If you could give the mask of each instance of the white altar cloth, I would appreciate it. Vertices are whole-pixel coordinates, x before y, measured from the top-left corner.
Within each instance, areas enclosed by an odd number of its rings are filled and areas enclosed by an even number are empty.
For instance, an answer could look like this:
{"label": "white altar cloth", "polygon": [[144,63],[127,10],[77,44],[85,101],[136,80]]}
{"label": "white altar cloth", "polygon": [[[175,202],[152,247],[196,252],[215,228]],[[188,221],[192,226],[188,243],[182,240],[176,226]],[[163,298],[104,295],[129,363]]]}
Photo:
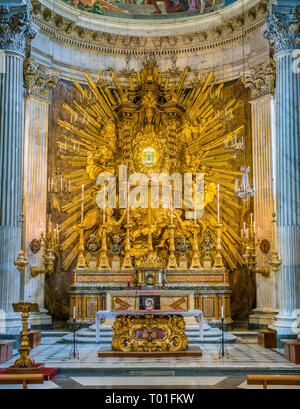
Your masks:
{"label": "white altar cloth", "polygon": [[114,318],[119,315],[123,315],[138,314],[142,315],[151,314],[158,315],[177,314],[183,316],[191,316],[198,317],[199,321],[199,333],[200,339],[203,339],[203,314],[201,310],[176,311],[159,311],[161,310],[143,311],[140,310],[136,311],[109,311],[100,311],[96,312],[96,342],[100,342],[100,327],[102,318]]}

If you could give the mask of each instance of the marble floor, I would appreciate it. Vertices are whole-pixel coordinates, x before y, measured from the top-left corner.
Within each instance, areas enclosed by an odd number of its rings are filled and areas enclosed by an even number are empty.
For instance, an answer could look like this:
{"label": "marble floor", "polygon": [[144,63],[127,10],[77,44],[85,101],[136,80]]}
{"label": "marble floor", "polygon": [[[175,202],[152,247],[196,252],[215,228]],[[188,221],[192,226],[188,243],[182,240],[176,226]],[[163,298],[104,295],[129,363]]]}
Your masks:
{"label": "marble floor", "polygon": [[[123,389],[138,388],[163,388],[170,389],[174,388],[235,389],[260,389],[260,386],[250,386],[246,384],[246,375],[251,373],[288,374],[300,374],[300,365],[296,365],[284,358],[283,349],[266,349],[253,342],[242,341],[235,344],[228,344],[226,349],[227,355],[224,359],[219,359],[219,344],[201,344],[203,357],[151,358],[98,358],[99,344],[78,344],[79,359],[68,358],[73,345],[58,343],[59,337],[42,337],[42,344],[31,351],[31,356],[38,362],[44,363],[49,367],[58,367],[58,375],[52,380],[47,382],[43,385],[31,385],[30,389],[104,389],[119,388]],[[0,365],[0,368],[4,368],[12,364],[18,355],[18,351],[14,351],[14,356],[12,360]],[[0,386],[0,389],[17,389],[21,386],[10,385],[12,386]],[[284,389],[288,387],[276,387],[269,388]],[[289,389],[300,388],[300,387],[290,387]]]}
{"label": "marble floor", "polygon": [[[74,376],[57,375],[53,380],[47,381],[42,385],[29,385],[27,389],[117,389],[154,389],[152,390],[165,389],[179,390],[188,389],[262,389],[262,386],[251,385],[247,385],[246,376],[156,376],[130,376],[132,377],[124,376]],[[17,389],[22,389],[22,385],[0,385],[0,390]],[[268,386],[268,389],[300,389],[300,386]]]}

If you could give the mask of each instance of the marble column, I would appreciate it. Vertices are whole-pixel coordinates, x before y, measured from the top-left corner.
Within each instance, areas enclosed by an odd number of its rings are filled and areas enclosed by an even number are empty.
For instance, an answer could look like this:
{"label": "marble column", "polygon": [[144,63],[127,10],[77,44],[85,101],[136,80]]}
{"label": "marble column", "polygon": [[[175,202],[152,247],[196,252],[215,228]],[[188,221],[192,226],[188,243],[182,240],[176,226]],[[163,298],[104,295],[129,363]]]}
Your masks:
{"label": "marble column", "polygon": [[[253,179],[256,192],[254,199],[254,218],[256,225],[256,237],[260,240],[267,240],[269,244],[269,248],[262,246],[258,246],[256,250],[257,271],[256,274],[256,306],[249,318],[249,323],[251,327],[266,327],[274,321],[274,315],[278,312],[277,308],[276,285],[277,277],[270,264],[272,253],[274,247],[272,225],[272,214],[275,210],[273,182],[273,175],[272,164],[276,162],[272,157],[272,142],[275,137],[274,89],[275,81],[275,62],[271,59],[246,73],[244,80],[245,86],[250,88],[251,92],[252,142],[253,170]],[[262,274],[262,267],[268,267],[269,273]]]}
{"label": "marble column", "polygon": [[52,325],[52,321],[51,316],[47,315],[47,311],[44,307],[44,298],[45,276],[42,274],[34,278],[30,275],[30,269],[33,265],[42,267],[42,250],[36,251],[33,241],[34,239],[39,240],[41,227],[46,225],[47,175],[48,133],[48,121],[49,107],[51,95],[51,88],[54,88],[59,77],[53,73],[48,71],[45,66],[36,63],[34,59],[28,59],[24,66],[25,70],[24,75],[27,92],[25,111],[24,158],[24,218],[25,226],[24,233],[25,251],[28,261],[28,266],[25,270],[24,277],[24,300],[30,302],[35,302],[39,304],[40,312],[31,314],[30,319],[31,327],[46,328]]}
{"label": "marble column", "polygon": [[296,337],[293,325],[297,314],[296,310],[300,308],[300,293],[299,289],[300,277],[300,173],[300,71],[295,68],[295,59],[299,57],[300,39],[300,6],[284,6],[282,1],[270,7],[271,14],[267,19],[268,26],[265,36],[273,46],[275,53],[274,58],[276,62],[276,187],[278,247],[279,257],[283,260],[278,272],[278,294],[279,312],[272,327],[277,330],[280,337],[284,336]]}
{"label": "marble column", "polygon": [[13,263],[22,247],[22,200],[23,134],[23,64],[29,41],[34,38],[36,32],[33,27],[30,14],[31,6],[29,1],[23,0],[10,1],[0,0],[0,57],[1,61],[0,86],[0,221],[0,324],[1,332],[7,334],[19,331],[19,314],[12,313],[12,303],[20,301],[20,289],[21,283],[20,274]]}

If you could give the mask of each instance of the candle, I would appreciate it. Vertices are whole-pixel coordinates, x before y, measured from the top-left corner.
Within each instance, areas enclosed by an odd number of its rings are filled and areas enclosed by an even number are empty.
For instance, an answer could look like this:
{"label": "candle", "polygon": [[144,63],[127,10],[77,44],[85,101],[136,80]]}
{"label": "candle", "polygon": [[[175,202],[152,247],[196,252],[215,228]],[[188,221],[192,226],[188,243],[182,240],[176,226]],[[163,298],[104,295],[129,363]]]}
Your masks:
{"label": "candle", "polygon": [[82,186],[82,195],[81,210],[81,222],[83,222],[84,206],[84,183]]}
{"label": "candle", "polygon": [[219,200],[219,183],[217,186],[217,193],[218,191],[217,195],[218,193],[217,202],[217,215],[218,225],[220,222],[220,215]]}
{"label": "candle", "polygon": [[224,314],[223,305],[221,307],[221,317],[224,318]]}
{"label": "candle", "polygon": [[61,191],[63,191],[63,179],[61,175]]}
{"label": "candle", "polygon": [[75,315],[76,309],[74,305],[73,310],[73,318],[75,321]]}
{"label": "candle", "polygon": [[105,184],[104,187],[104,197],[103,212],[103,224],[105,224],[106,220],[105,209],[106,211],[106,202],[105,204],[106,200],[106,193]]}
{"label": "candle", "polygon": [[170,184],[169,188],[170,186],[170,210],[171,220],[171,224],[173,224],[173,214],[172,199],[172,187]]}
{"label": "candle", "polygon": [[258,228],[258,237],[259,241],[261,237],[261,230],[262,229]]}
{"label": "candle", "polygon": [[127,224],[129,224],[129,184],[127,184]]}
{"label": "candle", "polygon": [[196,202],[196,187],[194,187],[194,224],[196,224],[197,207]]}
{"label": "candle", "polygon": [[68,182],[69,191],[70,193],[71,189],[70,178]]}
{"label": "candle", "polygon": [[241,237],[243,240],[243,229],[241,229]]}
{"label": "candle", "polygon": [[253,222],[253,214],[252,212],[250,216],[251,220],[251,225]]}

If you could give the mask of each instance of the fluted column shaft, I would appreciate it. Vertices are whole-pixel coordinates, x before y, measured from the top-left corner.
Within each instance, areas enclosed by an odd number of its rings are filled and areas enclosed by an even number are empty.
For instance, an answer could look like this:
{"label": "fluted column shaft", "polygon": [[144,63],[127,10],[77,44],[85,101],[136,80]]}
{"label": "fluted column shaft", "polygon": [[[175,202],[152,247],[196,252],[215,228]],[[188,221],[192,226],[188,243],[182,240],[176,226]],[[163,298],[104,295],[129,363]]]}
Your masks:
{"label": "fluted column shaft", "polygon": [[0,244],[0,308],[6,311],[11,311],[13,302],[19,301],[20,293],[20,274],[13,263],[17,256],[18,252],[21,248],[21,241],[22,225],[21,221],[22,205],[22,153],[23,145],[22,141],[23,137],[23,56],[12,53],[4,53],[3,55],[5,71],[0,74]]}
{"label": "fluted column shaft", "polygon": [[[0,321],[2,332],[8,333],[18,327],[19,323],[12,311],[12,303],[20,301],[20,287],[21,283],[20,274],[13,263],[16,259],[22,244],[22,222],[21,215],[22,211],[23,159],[23,124],[24,120],[23,113],[23,65],[29,41],[35,36],[36,32],[32,26],[32,20],[30,15],[31,5],[29,1],[16,0],[12,5],[8,6],[7,1],[0,0],[0,56],[1,60],[0,85],[0,311]],[[3,329],[3,321],[5,326]]]}
{"label": "fluted column shaft", "polygon": [[[25,249],[28,259],[29,266],[38,265],[42,265],[42,249],[37,253],[33,253],[30,247],[31,240],[40,238],[40,230],[42,226],[46,226],[46,206],[47,184],[47,178],[48,116],[49,104],[33,96],[29,96],[26,101],[25,122],[24,161],[24,193],[25,239]],[[26,268],[24,297],[26,301],[38,302],[40,308],[44,307],[44,275],[40,275],[34,278],[30,275],[30,267]]]}
{"label": "fluted column shaft", "polygon": [[300,293],[299,289],[300,275],[300,193],[299,189],[300,181],[300,73],[294,68],[295,56],[295,50],[299,50],[300,30],[300,8],[295,6],[271,5],[271,15],[267,18],[268,28],[265,35],[274,47],[276,66],[276,181],[278,249],[282,264],[278,272],[278,291],[279,313],[273,326],[277,329],[279,334],[295,335],[292,326],[295,319],[295,310],[300,307]]}
{"label": "fluted column shaft", "polygon": [[[244,80],[245,86],[251,89],[252,141],[253,173],[253,179],[256,191],[254,198],[254,217],[256,224],[256,238],[261,240],[265,239],[269,241],[270,247],[267,252],[263,252],[259,245],[257,246],[256,253],[257,270],[256,277],[256,306],[249,318],[249,323],[253,326],[266,326],[272,322],[277,311],[276,288],[276,275],[270,266],[270,262],[274,245],[273,241],[272,220],[272,215],[275,206],[273,182],[274,178],[273,172],[274,156],[272,149],[274,145],[275,133],[275,111],[274,106],[275,68],[275,63],[272,59],[268,59],[263,63],[246,72],[244,76]],[[261,274],[261,267],[268,267],[270,272],[266,275]]]}
{"label": "fluted column shaft", "polygon": [[292,71],[294,58],[291,52],[284,52],[276,56],[277,70],[278,70],[277,79],[276,99],[277,155],[276,161],[277,165],[277,208],[278,230],[278,246],[279,254],[283,261],[282,265],[279,272],[278,292],[279,306],[279,318],[286,319],[291,318],[293,311],[300,307],[299,299],[300,295],[299,289],[300,271],[300,160],[300,75]]}
{"label": "fluted column shaft", "polygon": [[260,273],[256,273],[256,307],[254,311],[254,315],[250,316],[249,322],[258,325],[266,325],[272,322],[277,311],[276,298],[276,274],[271,270],[270,262],[273,246],[272,215],[274,208],[273,176],[272,173],[272,123],[275,118],[273,114],[274,99],[272,95],[266,95],[251,101],[252,117],[253,169],[253,178],[256,190],[256,194],[254,198],[254,216],[256,223],[256,230],[257,238],[262,239],[267,239],[270,244],[270,249],[266,255],[258,246],[257,251],[257,270],[264,266],[269,267],[270,272],[267,278]]}

